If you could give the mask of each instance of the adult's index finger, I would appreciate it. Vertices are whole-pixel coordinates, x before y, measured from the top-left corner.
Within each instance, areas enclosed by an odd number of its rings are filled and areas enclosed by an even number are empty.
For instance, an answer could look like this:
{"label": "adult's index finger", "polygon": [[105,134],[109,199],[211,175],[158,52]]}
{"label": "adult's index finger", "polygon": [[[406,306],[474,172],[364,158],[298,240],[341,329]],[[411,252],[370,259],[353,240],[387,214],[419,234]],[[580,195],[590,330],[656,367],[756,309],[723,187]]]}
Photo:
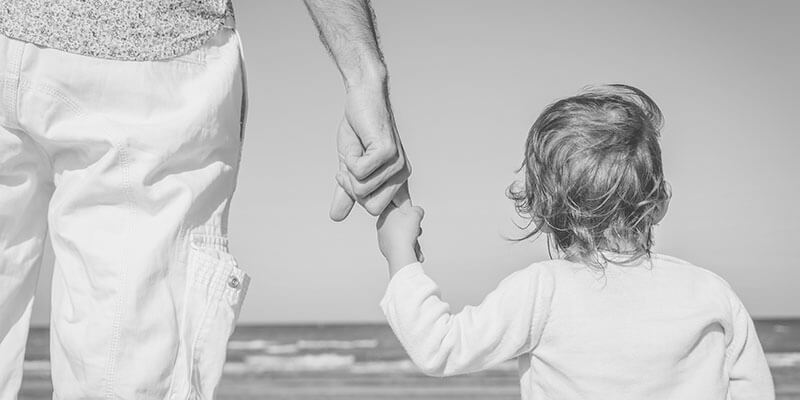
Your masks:
{"label": "adult's index finger", "polygon": [[[388,147],[369,146],[365,149],[359,146],[363,153],[358,153],[354,152],[346,156],[344,160],[345,164],[350,172],[356,179],[363,180],[367,178],[381,167],[386,164],[392,161],[396,153]],[[353,141],[354,145],[361,146],[361,143],[357,137],[347,137],[346,140]]]}

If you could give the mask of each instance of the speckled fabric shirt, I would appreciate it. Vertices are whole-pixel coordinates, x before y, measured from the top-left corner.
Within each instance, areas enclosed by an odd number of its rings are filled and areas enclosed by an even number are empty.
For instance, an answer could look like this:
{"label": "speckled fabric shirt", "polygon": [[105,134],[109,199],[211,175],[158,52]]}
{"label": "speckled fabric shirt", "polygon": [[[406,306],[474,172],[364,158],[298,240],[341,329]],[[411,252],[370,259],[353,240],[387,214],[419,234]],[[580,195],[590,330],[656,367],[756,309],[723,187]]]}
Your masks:
{"label": "speckled fabric shirt", "polygon": [[186,54],[198,48],[217,33],[221,26],[233,18],[232,0],[0,0],[0,33],[9,37],[42,46],[99,58],[140,61],[165,59]]}

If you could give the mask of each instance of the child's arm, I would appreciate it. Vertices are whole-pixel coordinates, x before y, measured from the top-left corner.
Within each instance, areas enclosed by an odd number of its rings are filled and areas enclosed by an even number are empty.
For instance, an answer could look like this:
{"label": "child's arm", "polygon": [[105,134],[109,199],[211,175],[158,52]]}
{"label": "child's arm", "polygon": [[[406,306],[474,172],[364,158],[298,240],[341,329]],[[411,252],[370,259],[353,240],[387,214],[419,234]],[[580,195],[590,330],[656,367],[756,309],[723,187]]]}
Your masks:
{"label": "child's arm", "polygon": [[775,398],[775,392],[772,377],[762,348],[757,336],[752,319],[737,296],[731,292],[731,298],[733,314],[733,335],[727,349],[731,400],[771,400]]}
{"label": "child's arm", "polygon": [[440,299],[438,287],[423,271],[421,266],[413,257],[413,248],[419,229],[422,213],[417,207],[395,208],[390,205],[379,221],[379,240],[382,251],[388,260],[392,277],[381,305],[391,326],[413,361],[426,375],[445,376],[472,372],[487,368],[531,351],[536,345],[543,330],[552,291],[552,281],[541,274],[541,269],[530,268],[516,272],[507,278],[477,307],[466,306],[459,314],[452,314],[448,305]]}

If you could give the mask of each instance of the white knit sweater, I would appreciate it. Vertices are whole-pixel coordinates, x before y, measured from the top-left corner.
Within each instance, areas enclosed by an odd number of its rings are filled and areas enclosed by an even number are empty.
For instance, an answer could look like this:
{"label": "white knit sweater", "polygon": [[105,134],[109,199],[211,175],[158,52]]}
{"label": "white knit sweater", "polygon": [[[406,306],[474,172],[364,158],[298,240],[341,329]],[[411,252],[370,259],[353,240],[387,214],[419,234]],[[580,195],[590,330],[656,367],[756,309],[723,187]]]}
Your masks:
{"label": "white knit sweater", "polygon": [[560,260],[536,263],[509,276],[477,307],[468,306],[455,315],[440,297],[438,287],[425,273],[419,263],[404,266],[391,280],[381,305],[391,326],[413,361],[428,375],[443,376],[470,373],[518,357],[522,398],[526,400],[611,399],[615,400],[634,399],[725,400],[732,399],[773,400],[775,395],[772,379],[751,318],[728,284],[713,273],[672,257],[654,255],[651,261],[634,266],[609,265],[602,274],[583,265]]}

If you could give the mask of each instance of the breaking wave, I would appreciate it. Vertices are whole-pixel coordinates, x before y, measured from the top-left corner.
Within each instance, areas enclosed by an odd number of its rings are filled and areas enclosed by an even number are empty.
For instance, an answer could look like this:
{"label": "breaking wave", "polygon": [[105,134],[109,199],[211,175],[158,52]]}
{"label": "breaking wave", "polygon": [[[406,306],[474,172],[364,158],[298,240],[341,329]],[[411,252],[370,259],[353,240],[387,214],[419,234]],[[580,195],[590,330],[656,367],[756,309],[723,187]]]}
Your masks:
{"label": "breaking wave", "polygon": [[[409,359],[378,361],[356,361],[356,356],[330,353],[300,355],[286,356],[266,354],[245,356],[242,361],[230,361],[225,364],[224,370],[225,374],[253,374],[274,372],[295,373],[304,372],[337,371],[355,374],[381,374],[404,373],[417,373],[418,370]],[[786,352],[784,353],[767,353],[766,357],[770,368],[793,368],[800,367],[800,352]],[[29,360],[24,362],[24,371],[36,373],[50,373],[50,362],[46,360]],[[517,367],[515,361],[508,361],[491,369],[497,371],[515,371]]]}
{"label": "breaking wave", "polygon": [[[243,361],[229,362],[225,365],[225,374],[253,374],[273,372],[303,372],[338,371],[355,374],[373,374],[418,373],[417,368],[409,359],[377,361],[357,361],[355,356],[330,353],[323,354],[311,354],[295,356],[255,355],[245,357]],[[491,369],[498,371],[516,371],[517,365],[514,360],[501,364]]]}
{"label": "breaking wave", "polygon": [[369,339],[367,340],[300,340],[292,344],[280,343],[280,342],[264,340],[232,341],[228,343],[228,349],[233,350],[256,351],[262,351],[268,354],[295,354],[304,351],[313,350],[317,351],[322,350],[343,350],[366,349],[372,349],[377,348],[379,344],[378,340]]}

